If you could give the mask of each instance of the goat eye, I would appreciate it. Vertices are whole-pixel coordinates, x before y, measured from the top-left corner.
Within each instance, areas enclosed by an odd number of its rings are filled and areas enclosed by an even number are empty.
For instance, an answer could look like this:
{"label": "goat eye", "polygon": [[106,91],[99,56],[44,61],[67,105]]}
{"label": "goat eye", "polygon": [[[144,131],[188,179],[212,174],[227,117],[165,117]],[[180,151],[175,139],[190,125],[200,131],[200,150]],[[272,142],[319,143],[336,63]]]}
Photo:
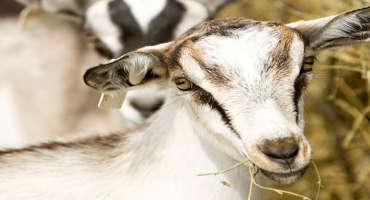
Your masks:
{"label": "goat eye", "polygon": [[192,81],[191,83],[188,79],[184,78],[176,78],[178,79],[174,79],[176,80],[174,81],[177,86],[177,88],[184,91],[192,89],[193,86]]}
{"label": "goat eye", "polygon": [[306,59],[305,59],[302,66],[301,71],[301,73],[311,72],[312,70],[312,68],[314,64],[314,57],[310,57]]}

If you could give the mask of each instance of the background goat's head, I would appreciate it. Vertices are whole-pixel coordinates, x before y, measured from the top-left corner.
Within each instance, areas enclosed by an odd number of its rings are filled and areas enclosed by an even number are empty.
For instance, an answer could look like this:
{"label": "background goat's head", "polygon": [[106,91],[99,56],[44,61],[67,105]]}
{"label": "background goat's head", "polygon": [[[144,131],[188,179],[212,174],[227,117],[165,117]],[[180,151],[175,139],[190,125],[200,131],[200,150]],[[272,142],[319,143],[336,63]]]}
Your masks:
{"label": "background goat's head", "polygon": [[[81,18],[88,41],[93,43],[97,52],[106,57],[111,58],[135,50],[144,46],[153,45],[170,41],[195,25],[203,21],[215,13],[217,9],[230,2],[230,0],[185,0],[154,0],[150,1],[144,0],[88,0],[83,2],[76,0],[65,1],[43,0],[18,0],[31,8],[37,8],[49,13],[55,13],[73,15]],[[164,101],[165,97],[163,88],[153,87],[135,91],[128,93],[126,100],[121,112],[125,119],[125,123],[134,126],[144,120],[151,114],[159,109]]]}

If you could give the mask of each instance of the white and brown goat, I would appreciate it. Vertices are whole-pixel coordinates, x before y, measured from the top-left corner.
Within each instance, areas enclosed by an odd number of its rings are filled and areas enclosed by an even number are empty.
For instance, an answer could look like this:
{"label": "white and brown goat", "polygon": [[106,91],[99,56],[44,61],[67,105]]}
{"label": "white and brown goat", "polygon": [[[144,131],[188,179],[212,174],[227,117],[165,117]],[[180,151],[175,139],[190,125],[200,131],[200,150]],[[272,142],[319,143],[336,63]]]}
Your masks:
{"label": "white and brown goat", "polygon": [[43,144],[22,149],[0,151],[0,199],[208,199],[246,199],[248,195],[249,175],[247,167],[240,167],[226,174],[220,175],[220,179],[232,184],[231,188],[226,187],[212,177],[200,177],[195,175],[202,172],[217,171],[242,160],[249,159],[266,175],[272,179],[284,183],[290,183],[302,176],[311,158],[311,148],[303,133],[304,124],[303,115],[303,90],[310,81],[315,52],[326,48],[369,41],[370,6],[338,15],[315,20],[284,25],[279,23],[261,22],[244,19],[228,19],[216,20],[200,24],[173,42],[144,48],[126,54],[108,63],[92,68],[85,73],[84,80],[90,86],[101,92],[133,89],[152,84],[160,84],[168,87],[169,99],[160,111],[153,116],[149,122],[131,133],[119,133],[101,137],[93,137],[71,142]]}

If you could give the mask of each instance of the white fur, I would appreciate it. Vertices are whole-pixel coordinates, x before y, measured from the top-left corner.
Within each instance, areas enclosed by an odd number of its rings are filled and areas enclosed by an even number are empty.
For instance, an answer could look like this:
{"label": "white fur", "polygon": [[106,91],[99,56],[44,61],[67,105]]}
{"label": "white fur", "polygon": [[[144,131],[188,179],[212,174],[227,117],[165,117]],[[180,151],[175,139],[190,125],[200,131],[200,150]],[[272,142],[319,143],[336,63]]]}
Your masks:
{"label": "white fur", "polygon": [[277,45],[278,39],[278,35],[273,35],[275,34],[272,28],[266,28],[262,31],[255,29],[249,29],[245,31],[234,32],[239,36],[232,37],[212,36],[197,43],[198,46],[205,49],[205,59],[212,60],[212,62],[228,68],[227,73],[234,74],[232,73],[238,74],[245,79],[244,83],[251,86],[261,81],[260,73],[264,67],[263,63],[267,61],[269,55],[264,52],[269,52]]}
{"label": "white fur", "polygon": [[141,123],[146,120],[146,118],[140,114],[140,112],[130,105],[130,102],[134,101],[139,104],[142,104],[148,106],[153,105],[166,98],[167,94],[166,93],[166,89],[162,87],[160,87],[156,85],[150,85],[150,86],[143,88],[135,90],[130,91],[128,92],[123,105],[120,111],[126,122],[128,124],[132,127]]}
{"label": "white fur", "polygon": [[[243,199],[247,198],[249,182],[248,171],[247,167],[241,167],[230,172],[217,177],[211,176],[206,177],[196,176],[197,174],[212,171],[217,171],[232,165],[237,161],[218,151],[216,146],[206,140],[199,140],[200,135],[206,135],[210,133],[194,129],[194,121],[189,118],[188,110],[184,108],[184,103],[174,96],[157,115],[153,122],[146,128],[131,135],[125,143],[116,150],[125,149],[125,153],[104,163],[93,165],[88,164],[75,167],[83,162],[79,156],[81,154],[74,149],[59,151],[58,156],[42,156],[34,157],[24,154],[24,158],[29,157],[22,165],[16,165],[16,159],[22,159],[22,154],[14,157],[0,157],[0,163],[5,162],[15,164],[10,168],[0,167],[0,199],[12,199],[16,200],[25,199],[43,200],[50,199],[69,199],[73,200],[86,199],[107,199],[111,200],[130,199],[185,199],[210,199],[219,200],[228,199],[232,200]],[[46,165],[36,161],[40,159],[49,160],[50,164]],[[220,181],[226,181],[231,187],[224,186]],[[60,169],[56,172],[52,169]]]}
{"label": "white fur", "polygon": [[86,18],[87,26],[91,27],[94,31],[97,36],[111,51],[115,52],[119,52],[124,48],[120,41],[121,32],[117,26],[111,21],[109,13],[108,6],[109,1],[99,1],[88,8],[86,14]]}
{"label": "white fur", "polygon": [[199,3],[192,0],[179,0],[185,7],[186,11],[182,19],[177,26],[174,33],[174,36],[177,37],[185,32],[192,27],[208,18],[208,12],[206,7]]}
{"label": "white fur", "polygon": [[141,28],[144,33],[148,31],[149,25],[152,19],[156,17],[164,8],[166,6],[167,0],[153,0],[149,1],[145,0],[122,0],[128,4],[130,8],[132,13],[139,24]]}
{"label": "white fur", "polygon": [[[213,82],[206,80],[206,74],[191,57],[191,53],[185,50],[182,55],[181,62],[184,70],[194,83],[211,93],[218,102],[226,109],[234,127],[241,136],[241,140],[227,128],[221,128],[225,126],[218,113],[194,106],[195,114],[203,124],[215,134],[211,140],[220,144],[219,140],[228,145],[225,150],[228,155],[236,159],[242,154],[246,155],[253,161],[257,163],[265,157],[256,146],[266,140],[273,140],[292,137],[302,139],[302,145],[311,150],[303,134],[303,126],[296,123],[296,116],[293,110],[293,88],[294,82],[299,73],[304,52],[303,42],[295,35],[290,50],[291,54],[290,73],[277,82],[275,75],[276,71],[273,67],[267,74],[265,63],[268,63],[270,52],[276,48],[280,34],[272,27],[257,27],[233,31],[234,36],[228,37],[214,35],[202,39],[195,44],[197,51],[203,52],[202,56],[207,62],[216,64],[225,76],[231,79],[227,86],[215,86]],[[261,163],[260,167],[271,171],[282,170],[278,165]],[[307,157],[296,158],[298,166],[304,166],[309,161]],[[239,147],[231,150],[230,146]],[[214,119],[209,121],[204,119]]]}
{"label": "white fur", "polygon": [[[95,31],[99,39],[101,39],[105,45],[106,44],[110,51],[117,55],[125,48],[119,40],[121,31],[110,19],[107,6],[110,1],[100,1],[89,8],[87,12],[87,21],[90,28]],[[128,4],[131,10],[131,12],[139,24],[145,34],[148,30],[150,22],[163,10],[168,0],[157,0],[153,1],[141,0],[125,0],[124,2]],[[140,113],[130,105],[130,101],[134,98],[139,99],[143,102],[146,98],[147,104],[154,102],[158,99],[163,97],[163,89],[157,88],[152,91],[149,89],[138,89],[134,91],[130,91],[121,110],[121,113],[129,124],[135,124],[143,122],[146,118],[141,117]],[[208,16],[207,8],[201,4],[192,0],[180,0],[179,2],[183,4],[186,10],[181,20],[174,30],[174,37],[177,37],[186,31],[190,28],[206,19]]]}
{"label": "white fur", "polygon": [[17,147],[22,145],[23,143],[22,136],[19,134],[23,132],[23,130],[20,130],[20,126],[17,123],[18,119],[15,113],[17,113],[16,106],[13,96],[12,91],[8,88],[4,86],[5,87],[0,87],[0,109],[2,114],[0,116],[0,127],[1,125],[0,137],[1,139],[0,148],[9,147]]}

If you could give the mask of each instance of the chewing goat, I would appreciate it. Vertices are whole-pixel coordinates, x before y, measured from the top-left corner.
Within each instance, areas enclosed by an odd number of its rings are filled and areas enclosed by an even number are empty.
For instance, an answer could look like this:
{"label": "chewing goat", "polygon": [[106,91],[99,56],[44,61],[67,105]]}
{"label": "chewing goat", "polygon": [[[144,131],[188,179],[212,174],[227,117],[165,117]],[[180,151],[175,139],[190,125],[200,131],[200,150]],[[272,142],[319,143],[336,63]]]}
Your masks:
{"label": "chewing goat", "polygon": [[227,188],[212,177],[199,177],[195,175],[202,172],[217,171],[247,158],[271,179],[284,183],[294,182],[304,173],[311,158],[311,148],[303,133],[303,91],[311,78],[315,52],[327,48],[369,41],[370,6],[339,15],[285,25],[278,23],[256,21],[244,19],[223,19],[203,23],[192,29],[173,42],[144,48],[126,54],[105,64],[89,69],[84,76],[85,83],[101,92],[110,92],[133,89],[151,84],[163,84],[172,89],[167,90],[170,96],[163,108],[146,124],[129,134],[118,133],[102,137],[94,137],[72,142],[43,144],[22,149],[7,150],[0,153],[0,199],[111,199],[246,199],[248,195],[249,176],[247,167],[243,166],[219,177],[231,184],[232,188]]}

